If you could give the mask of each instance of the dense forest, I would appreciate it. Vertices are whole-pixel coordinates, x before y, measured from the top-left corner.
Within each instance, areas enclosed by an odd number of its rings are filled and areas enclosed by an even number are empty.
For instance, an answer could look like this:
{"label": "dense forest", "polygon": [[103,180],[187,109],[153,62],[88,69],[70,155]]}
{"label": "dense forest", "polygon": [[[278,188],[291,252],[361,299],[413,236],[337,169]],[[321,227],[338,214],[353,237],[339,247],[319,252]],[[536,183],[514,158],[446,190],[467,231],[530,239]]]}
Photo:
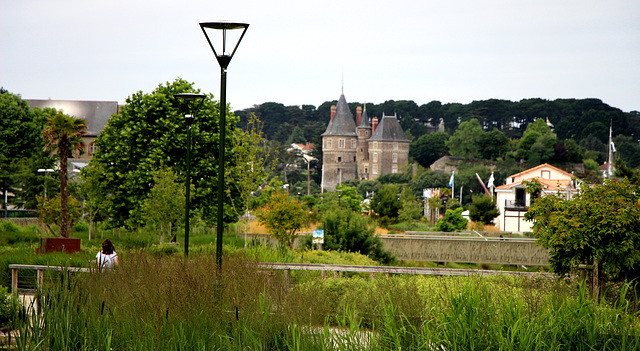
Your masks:
{"label": "dense forest", "polygon": [[[439,157],[446,155],[457,156],[468,160],[494,162],[503,168],[502,177],[525,167],[545,162],[557,165],[585,162],[587,168],[597,172],[597,166],[605,162],[608,154],[610,125],[617,156],[633,168],[640,166],[640,111],[624,112],[597,99],[563,99],[549,100],[533,98],[516,102],[496,99],[477,101],[466,104],[433,101],[419,106],[413,101],[402,100],[398,101],[390,100],[380,104],[366,103],[366,110],[369,118],[385,115],[396,115],[407,136],[411,140],[410,153],[411,160],[426,168]],[[286,172],[288,157],[282,152],[293,142],[300,143],[309,142],[317,146],[321,144],[321,135],[325,130],[330,118],[330,109],[337,101],[326,101],[317,107],[312,105],[288,106],[274,102],[263,103],[252,108],[234,112],[240,118],[239,127],[244,128],[249,115],[253,113],[263,122],[263,134],[279,151],[280,165],[277,170]],[[311,175],[315,182],[320,183],[321,150],[316,150],[315,156],[320,160],[312,166],[316,171]],[[355,117],[356,106],[365,106],[358,102],[352,102],[348,104]],[[443,123],[444,133],[435,131]]]}

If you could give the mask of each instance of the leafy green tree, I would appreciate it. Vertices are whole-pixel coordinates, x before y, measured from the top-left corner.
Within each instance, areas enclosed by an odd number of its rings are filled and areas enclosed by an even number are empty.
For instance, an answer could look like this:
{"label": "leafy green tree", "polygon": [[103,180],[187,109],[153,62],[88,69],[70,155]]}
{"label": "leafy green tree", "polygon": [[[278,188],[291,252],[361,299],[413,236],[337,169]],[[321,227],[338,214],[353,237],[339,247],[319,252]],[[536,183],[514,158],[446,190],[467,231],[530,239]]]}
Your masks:
{"label": "leafy green tree", "polygon": [[449,153],[453,156],[459,157],[463,157],[466,159],[477,159],[480,155],[480,142],[484,132],[478,120],[474,118],[470,120],[462,122],[451,137],[446,141],[446,145],[449,149]]}
{"label": "leafy green tree", "polygon": [[68,165],[67,161],[70,153],[78,154],[84,150],[84,144],[82,137],[86,132],[87,126],[86,121],[62,113],[58,113],[52,117],[47,118],[47,124],[42,133],[45,143],[45,149],[57,154],[60,161],[60,183],[61,213],[60,236],[68,238],[70,234],[70,225],[68,203]]}
{"label": "leafy green tree", "polygon": [[[28,104],[18,96],[0,88],[0,189],[4,193],[8,191],[18,194],[27,188],[26,175],[33,181],[38,164],[31,160],[34,156],[41,154],[44,144],[41,136],[43,121],[38,121],[36,116],[29,108]],[[7,206],[2,198],[3,208]],[[30,204],[35,206],[35,201]],[[35,194],[31,197],[35,199]],[[51,162],[47,166],[51,166]]]}
{"label": "leafy green tree", "polygon": [[[226,169],[227,173],[225,176],[232,180],[232,187],[227,187],[227,195],[232,201],[234,208],[237,213],[247,213],[250,208],[250,201],[260,185],[266,180],[268,173],[273,167],[274,162],[270,162],[270,149],[266,147],[267,142],[262,131],[262,123],[255,114],[251,113],[245,130],[237,130],[233,140],[233,154],[229,156],[234,158],[235,167]],[[234,197],[231,188],[239,195]],[[248,227],[248,220],[245,226],[245,234]]]}
{"label": "leafy green tree", "polygon": [[141,212],[148,225],[160,230],[162,232],[167,232],[171,242],[176,242],[176,235],[178,227],[183,223],[185,216],[184,206],[186,201],[185,188],[183,184],[179,183],[177,175],[171,171],[166,169],[161,169],[156,171],[153,177],[153,185],[148,195],[143,201],[141,208]]}
{"label": "leafy green tree", "polygon": [[493,129],[492,131],[488,132],[482,133],[479,140],[478,145],[480,149],[480,158],[488,160],[496,160],[503,157],[509,150],[509,140],[503,132],[497,129]]}
{"label": "leafy green tree", "polygon": [[468,221],[462,216],[463,208],[459,207],[455,209],[447,209],[444,216],[436,221],[437,228],[439,231],[448,232],[466,230]]}
{"label": "leafy green tree", "polygon": [[413,198],[407,199],[402,199],[402,206],[398,213],[398,218],[399,222],[405,222],[410,223],[420,219],[423,213],[423,208],[422,204],[417,201]]}
{"label": "leafy green tree", "polygon": [[[59,192],[54,198],[47,198],[37,195],[36,198],[38,202],[37,207],[42,222],[49,231],[51,235],[55,235],[55,232],[51,226],[55,225],[61,228],[62,224],[62,197]],[[71,228],[71,225],[82,215],[81,206],[75,198],[72,197],[68,199],[67,208],[67,222]]]}
{"label": "leafy green tree", "polygon": [[427,168],[441,157],[448,154],[448,148],[446,144],[449,138],[449,134],[442,132],[437,132],[435,133],[429,133],[421,136],[410,144],[409,156],[411,157],[422,166]]}
{"label": "leafy green tree", "polygon": [[82,168],[79,181],[80,195],[83,200],[83,207],[88,215],[89,221],[89,231],[88,235],[90,241],[92,236],[92,231],[95,222],[102,220],[106,217],[106,210],[104,205],[106,201],[105,196],[101,189],[100,180],[100,176],[103,172],[101,165],[94,162]]}
{"label": "leafy green tree", "polygon": [[399,211],[401,209],[400,194],[400,185],[396,184],[384,184],[374,196],[371,202],[371,208],[378,217],[386,217],[392,220],[397,220]]}
{"label": "leafy green tree", "polygon": [[[186,170],[186,125],[181,109],[185,101],[173,98],[174,94],[199,92],[193,88],[193,84],[179,78],[172,82],[160,85],[151,93],[137,92],[126,99],[127,104],[122,107],[119,114],[112,117],[95,142],[98,148],[91,162],[99,163],[105,171],[99,180],[106,198],[111,226],[136,225],[140,218],[139,212],[142,202],[147,196],[156,170],[166,166],[178,174],[180,183],[185,182]],[[217,222],[218,165],[219,125],[219,104],[208,94],[191,127],[191,180],[195,190],[191,195],[190,203],[194,213],[201,213],[203,220],[210,224]],[[237,160],[234,154],[235,125],[237,118],[232,114],[227,114],[227,121],[225,170],[233,175]],[[224,189],[229,189],[229,193],[224,198],[223,224],[236,222],[238,214],[232,205],[232,199],[240,195],[231,177],[225,177]]]}
{"label": "leafy green tree", "polygon": [[329,250],[337,250],[360,253],[384,264],[392,262],[394,258],[390,253],[384,250],[380,239],[374,236],[375,226],[369,217],[350,211],[345,208],[335,208],[326,212],[322,219],[322,227],[325,232],[325,241],[323,248]]}
{"label": "leafy green tree", "polygon": [[362,180],[357,187],[357,193],[365,197],[369,194],[369,197],[373,197],[374,193],[378,191],[382,185],[376,180]]}
{"label": "leafy green tree", "polygon": [[610,280],[625,279],[635,279],[640,277],[640,253],[637,248],[640,247],[640,188],[626,181],[605,181],[604,185],[590,186],[584,183],[577,194],[569,201],[562,194],[544,196],[536,200],[524,217],[533,222],[533,232],[540,245],[550,250],[550,264],[554,271],[561,274],[573,272],[582,264],[594,264],[595,268]]}
{"label": "leafy green tree", "polygon": [[472,221],[476,222],[480,222],[484,224],[492,224],[495,218],[500,215],[500,213],[496,206],[494,202],[490,197],[485,194],[480,195],[472,195],[472,204],[469,208],[469,216]]}
{"label": "leafy green tree", "polygon": [[529,124],[517,146],[517,158],[527,160],[529,164],[536,165],[551,160],[554,155],[554,145],[557,140],[556,136],[552,133],[550,128],[545,120],[539,117],[535,122]]}
{"label": "leafy green tree", "polygon": [[274,237],[284,246],[291,247],[296,233],[304,224],[306,217],[306,213],[303,209],[301,204],[296,200],[289,197],[285,194],[279,193],[275,193],[271,198],[264,208],[260,209],[258,213],[258,219],[260,223],[266,226]]}
{"label": "leafy green tree", "polygon": [[291,132],[291,133],[288,138],[286,143],[289,147],[292,143],[306,144],[306,141],[303,130],[299,127],[295,126]]}

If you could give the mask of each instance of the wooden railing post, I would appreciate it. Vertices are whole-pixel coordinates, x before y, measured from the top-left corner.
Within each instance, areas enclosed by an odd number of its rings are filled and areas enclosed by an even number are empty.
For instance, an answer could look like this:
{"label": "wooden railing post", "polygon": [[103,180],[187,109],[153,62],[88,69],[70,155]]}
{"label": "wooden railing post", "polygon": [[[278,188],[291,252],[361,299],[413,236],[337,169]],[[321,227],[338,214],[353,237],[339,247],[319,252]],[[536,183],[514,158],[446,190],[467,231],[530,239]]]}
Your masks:
{"label": "wooden railing post", "polygon": [[42,290],[43,285],[44,281],[44,270],[42,269],[38,269],[37,272],[37,284],[38,290]]}
{"label": "wooden railing post", "polygon": [[18,269],[14,268],[12,270],[12,293],[17,294],[18,292]]}
{"label": "wooden railing post", "polygon": [[289,289],[290,285],[290,269],[285,269],[284,272],[284,285],[287,290]]}

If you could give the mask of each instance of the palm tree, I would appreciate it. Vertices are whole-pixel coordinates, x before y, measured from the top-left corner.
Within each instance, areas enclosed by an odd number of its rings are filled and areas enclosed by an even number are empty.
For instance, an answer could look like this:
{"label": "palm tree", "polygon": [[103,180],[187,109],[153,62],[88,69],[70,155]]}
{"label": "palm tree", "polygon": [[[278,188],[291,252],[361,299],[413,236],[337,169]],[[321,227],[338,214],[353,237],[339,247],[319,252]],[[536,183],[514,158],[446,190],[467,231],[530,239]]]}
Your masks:
{"label": "palm tree", "polygon": [[58,113],[52,117],[47,117],[47,123],[42,133],[45,143],[45,150],[51,151],[53,154],[57,153],[60,159],[61,218],[61,224],[60,233],[61,237],[68,238],[70,233],[70,226],[67,201],[68,199],[68,187],[67,182],[68,176],[67,161],[70,152],[77,155],[84,149],[85,144],[81,137],[86,133],[87,125],[85,120],[79,119],[62,113]]}

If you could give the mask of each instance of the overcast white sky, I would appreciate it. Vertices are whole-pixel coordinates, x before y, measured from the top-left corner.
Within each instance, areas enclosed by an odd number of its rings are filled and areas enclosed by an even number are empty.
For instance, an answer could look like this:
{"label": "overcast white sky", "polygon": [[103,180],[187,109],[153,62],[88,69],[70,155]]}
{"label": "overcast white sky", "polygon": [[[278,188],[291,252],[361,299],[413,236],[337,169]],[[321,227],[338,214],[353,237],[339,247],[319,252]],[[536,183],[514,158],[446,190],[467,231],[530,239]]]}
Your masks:
{"label": "overcast white sky", "polygon": [[220,69],[199,27],[198,22],[225,20],[251,23],[249,29],[229,67],[227,100],[235,110],[271,101],[287,105],[318,104],[339,98],[343,82],[346,101],[381,103],[387,100],[413,100],[419,105],[432,101],[468,103],[472,101],[494,98],[516,101],[525,98],[597,98],[624,111],[640,110],[640,0],[569,1],[557,0],[405,0],[385,1],[219,0],[108,0],[0,0],[0,86],[27,99],[95,100],[124,102],[127,97],[138,91],[151,92],[157,85],[180,77],[195,83],[196,87],[219,96]]}

